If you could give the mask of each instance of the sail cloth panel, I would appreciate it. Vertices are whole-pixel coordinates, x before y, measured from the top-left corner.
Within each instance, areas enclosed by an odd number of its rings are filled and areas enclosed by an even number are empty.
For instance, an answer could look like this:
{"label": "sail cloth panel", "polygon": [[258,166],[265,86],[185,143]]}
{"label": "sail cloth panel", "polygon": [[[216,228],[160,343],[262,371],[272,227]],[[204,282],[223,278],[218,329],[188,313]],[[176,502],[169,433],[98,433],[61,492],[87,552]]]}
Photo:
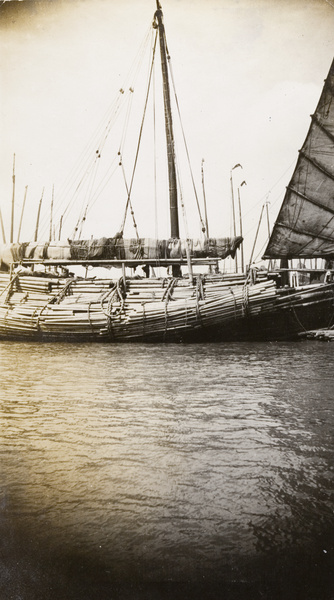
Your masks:
{"label": "sail cloth panel", "polygon": [[162,259],[179,259],[186,258],[188,246],[192,258],[218,258],[222,259],[228,256],[235,256],[236,251],[242,242],[242,237],[239,236],[234,238],[223,238],[193,239],[188,240],[175,238],[171,238],[166,240],[157,240],[153,238],[132,238],[128,239],[118,238],[102,238],[99,240],[77,241],[71,242],[71,258],[88,260],[94,258],[122,260],[154,259],[158,261]]}
{"label": "sail cloth panel", "polygon": [[214,258],[223,259],[229,256],[233,258],[243,239],[242,237],[238,236],[234,238],[217,238],[182,240],[178,239],[157,240],[152,238],[127,239],[119,238],[103,238],[87,240],[39,243],[27,244],[0,244],[0,267],[20,262],[26,259],[32,259],[37,261],[50,260],[71,261],[90,260],[94,261],[103,260],[131,260],[135,261],[139,259],[178,259],[186,258],[188,247],[192,258]]}
{"label": "sail cloth panel", "polygon": [[332,64],[306,138],[302,148],[291,180],[288,187],[270,239],[263,258],[323,257],[334,258],[334,59]]}

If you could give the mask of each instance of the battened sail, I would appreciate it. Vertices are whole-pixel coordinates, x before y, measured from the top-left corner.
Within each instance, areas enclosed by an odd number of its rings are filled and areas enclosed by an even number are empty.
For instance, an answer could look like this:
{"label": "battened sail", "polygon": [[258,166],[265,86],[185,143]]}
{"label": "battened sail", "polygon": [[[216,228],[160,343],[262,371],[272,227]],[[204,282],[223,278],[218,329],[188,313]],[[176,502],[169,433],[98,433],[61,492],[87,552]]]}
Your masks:
{"label": "battened sail", "polygon": [[263,258],[323,257],[334,258],[334,59],[324,85],[323,90],[303,146],[299,153],[298,161],[284,198],[283,203]]}

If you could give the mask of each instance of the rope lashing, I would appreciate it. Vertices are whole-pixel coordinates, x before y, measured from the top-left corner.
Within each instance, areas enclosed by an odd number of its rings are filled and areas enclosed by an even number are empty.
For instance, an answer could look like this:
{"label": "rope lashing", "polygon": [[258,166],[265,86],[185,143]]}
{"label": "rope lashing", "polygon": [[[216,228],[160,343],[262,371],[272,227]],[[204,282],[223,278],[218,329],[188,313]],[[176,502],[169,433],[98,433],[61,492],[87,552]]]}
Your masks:
{"label": "rope lashing", "polygon": [[167,333],[168,325],[168,298],[165,302],[165,324],[164,339]]}
{"label": "rope lashing", "polygon": [[200,300],[204,300],[204,296],[203,281],[201,276],[197,276],[196,289],[196,307],[197,321],[202,324],[202,319],[200,311]]}
{"label": "rope lashing", "polygon": [[186,297],[185,302],[185,327],[187,327],[188,323],[188,301]]}
{"label": "rope lashing", "polygon": [[165,301],[165,310],[164,308],[165,316],[165,329],[164,336],[166,336],[168,328],[168,304],[170,300],[173,300],[172,296],[174,288],[177,282],[177,278],[172,278],[169,282],[163,295],[162,300],[163,301]]}
{"label": "rope lashing", "polygon": [[35,310],[32,316],[32,321],[35,316],[37,313],[36,326],[37,329],[39,332],[40,328],[40,322],[41,316],[45,309],[50,305],[55,304],[59,304],[66,295],[70,290],[70,288],[75,278],[71,278],[71,279],[67,281],[63,288],[55,295],[44,304],[42,308],[39,311]]}
{"label": "rope lashing", "polygon": [[[117,293],[117,287],[115,283],[112,288],[105,293],[104,293],[100,299],[100,303],[101,309],[104,315],[110,318],[111,314],[111,309],[114,298],[114,297]],[[104,303],[108,298],[108,302],[107,311],[104,310]]]}
{"label": "rope lashing", "polygon": [[12,292],[13,284],[15,283],[19,276],[18,274],[15,274],[6,287],[1,291],[0,296],[5,292],[7,291],[6,297],[4,302],[7,303],[8,299],[10,296]]}
{"label": "rope lashing", "polygon": [[230,287],[228,288],[232,295],[234,303],[234,313],[235,319],[236,321],[238,316],[237,313],[237,304],[234,292],[232,288]]}
{"label": "rope lashing", "polygon": [[243,286],[242,292],[243,296],[242,301],[242,313],[244,317],[248,315],[249,313],[249,287],[246,280],[246,282]]}
{"label": "rope lashing", "polygon": [[145,332],[145,325],[146,319],[145,306],[145,302],[142,302],[143,314],[143,325],[142,332],[144,338]]}
{"label": "rope lashing", "polygon": [[[126,296],[126,291],[123,277],[121,277],[107,293],[102,296],[101,301],[101,308],[103,312],[107,318],[107,324],[108,332],[112,335],[112,319],[124,312],[124,307]],[[112,312],[113,304],[116,300],[120,302],[120,308],[117,307],[115,313]],[[107,311],[105,311],[103,304],[108,299]]]}
{"label": "rope lashing", "polygon": [[164,301],[164,299],[167,303],[171,298],[173,291],[174,288],[177,281],[177,279],[176,278],[172,278],[169,282],[166,288],[162,297],[162,301]]}
{"label": "rope lashing", "polygon": [[87,316],[89,324],[91,328],[92,332],[94,332],[94,327],[91,318],[90,309],[92,302],[91,300],[88,304],[87,309]]}
{"label": "rope lashing", "polygon": [[56,296],[54,296],[48,304],[51,303],[59,304],[64,297],[68,294],[70,293],[72,284],[74,280],[74,278],[69,279],[64,286]]}
{"label": "rope lashing", "polygon": [[295,306],[291,305],[293,316],[294,316],[297,323],[303,330],[305,333],[307,330],[301,322],[296,312]]}

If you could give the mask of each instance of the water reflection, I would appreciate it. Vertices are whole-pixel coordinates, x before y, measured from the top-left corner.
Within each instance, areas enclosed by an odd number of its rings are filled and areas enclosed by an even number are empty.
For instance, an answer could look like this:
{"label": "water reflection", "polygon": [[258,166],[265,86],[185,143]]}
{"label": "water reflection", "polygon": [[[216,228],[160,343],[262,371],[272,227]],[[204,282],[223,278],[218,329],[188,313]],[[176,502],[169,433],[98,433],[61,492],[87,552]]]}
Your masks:
{"label": "water reflection", "polygon": [[[39,588],[43,599],[57,597],[103,598],[110,586],[123,585],[121,593],[136,598],[142,593],[158,593],[153,587],[157,581],[165,584],[158,594],[199,594],[226,594],[246,597],[261,590],[266,597],[292,597],[293,582],[312,590],[321,574],[322,588],[328,592],[331,582],[328,572],[333,556],[333,463],[332,348],[331,344],[241,344],[144,346],[64,345],[6,343],[0,346],[2,383],[0,395],[1,449],[0,532],[5,574],[0,580],[6,593],[19,582],[29,600]],[[128,581],[137,587],[124,587]]]}

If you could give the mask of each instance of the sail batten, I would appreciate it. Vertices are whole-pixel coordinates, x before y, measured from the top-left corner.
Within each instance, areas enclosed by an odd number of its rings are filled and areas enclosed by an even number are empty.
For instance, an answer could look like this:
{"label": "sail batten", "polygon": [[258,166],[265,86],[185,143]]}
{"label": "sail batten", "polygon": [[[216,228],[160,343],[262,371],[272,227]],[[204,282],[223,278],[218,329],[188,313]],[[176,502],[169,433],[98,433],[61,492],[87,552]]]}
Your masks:
{"label": "sail batten", "polygon": [[334,175],[324,168],[324,166],[320,164],[312,157],[308,156],[300,150],[300,155],[307,161],[310,163],[325,175],[334,181]]}
{"label": "sail batten", "polygon": [[[325,236],[320,233],[315,234],[309,231],[301,230],[296,229],[298,228],[287,228],[290,230],[294,233],[303,235],[308,236],[314,239],[326,241],[326,242],[331,241],[331,238]],[[284,224],[279,223],[280,227],[284,228],[288,227]]]}
{"label": "sail batten", "polygon": [[334,140],[334,134],[326,128],[322,122],[318,119],[316,115],[312,115],[311,117],[313,122],[314,123],[321,129],[323,133],[325,133],[333,142]]}
{"label": "sail batten", "polygon": [[304,143],[300,151],[294,171],[284,197],[282,205],[263,258],[325,257],[329,258],[334,257],[334,60],[333,60],[316,109],[311,118],[311,123]]}
{"label": "sail batten", "polygon": [[334,206],[333,208],[325,206],[315,199],[307,196],[300,191],[292,188],[289,185],[287,189],[292,193],[295,194],[301,198],[305,201],[308,202],[322,210],[324,210],[334,215]]}

